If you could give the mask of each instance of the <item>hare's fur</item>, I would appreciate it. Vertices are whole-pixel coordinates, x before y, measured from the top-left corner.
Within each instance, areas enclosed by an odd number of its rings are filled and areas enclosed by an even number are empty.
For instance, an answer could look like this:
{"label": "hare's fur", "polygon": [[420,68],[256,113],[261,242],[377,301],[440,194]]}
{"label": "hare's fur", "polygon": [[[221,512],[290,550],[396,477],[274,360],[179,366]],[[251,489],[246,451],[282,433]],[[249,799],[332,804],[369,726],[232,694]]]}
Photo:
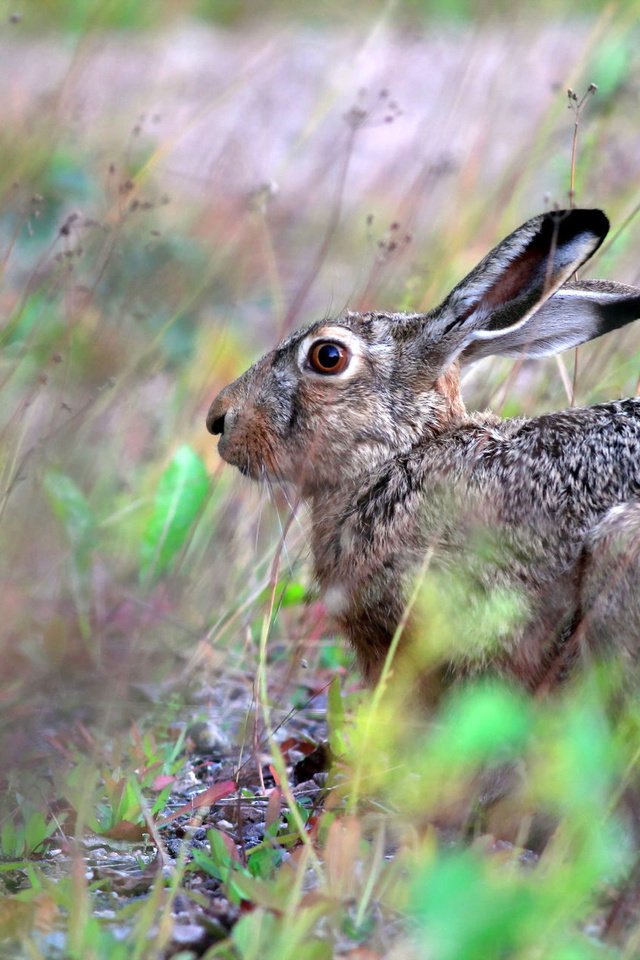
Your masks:
{"label": "hare's fur", "polygon": [[[256,480],[266,475],[295,485],[311,507],[314,569],[329,612],[353,644],[367,680],[374,682],[403,615],[413,580],[425,563],[462,583],[472,611],[497,592],[515,600],[515,615],[490,646],[476,643],[477,623],[471,615],[445,670],[475,671],[489,666],[535,689],[558,681],[581,651],[618,649],[632,657],[640,623],[640,600],[636,599],[640,527],[640,400],[630,399],[528,419],[502,420],[491,413],[467,414],[460,394],[458,365],[495,353],[541,355],[567,348],[628,323],[640,316],[640,291],[604,281],[567,282],[571,274],[598,248],[609,226],[599,210],[545,213],[523,225],[491,252],[440,306],[428,314],[348,313],[336,319],[320,321],[286,339],[216,398],[207,417],[210,431],[220,434],[220,455]],[[334,375],[313,369],[310,350],[325,343],[338,346],[348,359],[346,369]]]}

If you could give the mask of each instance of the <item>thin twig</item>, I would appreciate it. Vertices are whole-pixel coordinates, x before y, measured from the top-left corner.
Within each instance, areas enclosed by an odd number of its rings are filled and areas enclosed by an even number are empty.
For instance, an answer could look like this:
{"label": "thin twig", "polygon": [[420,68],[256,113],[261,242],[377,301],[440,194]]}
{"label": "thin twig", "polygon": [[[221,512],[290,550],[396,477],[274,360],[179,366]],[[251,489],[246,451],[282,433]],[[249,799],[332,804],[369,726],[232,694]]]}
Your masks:
{"label": "thin twig", "polygon": [[569,107],[574,110],[575,115],[573,132],[570,171],[569,208],[573,209],[575,205],[575,177],[577,154],[577,149],[578,133],[582,109],[588,98],[596,92],[597,87],[594,83],[590,83],[582,97],[579,100],[577,95],[570,87],[567,92],[569,100]]}

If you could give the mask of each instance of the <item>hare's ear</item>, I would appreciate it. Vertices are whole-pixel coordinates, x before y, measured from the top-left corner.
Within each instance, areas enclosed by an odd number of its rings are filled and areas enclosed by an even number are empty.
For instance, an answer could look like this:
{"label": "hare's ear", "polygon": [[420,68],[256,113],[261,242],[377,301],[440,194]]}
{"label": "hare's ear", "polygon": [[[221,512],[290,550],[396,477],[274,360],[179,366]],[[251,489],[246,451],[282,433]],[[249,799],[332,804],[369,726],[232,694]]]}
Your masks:
{"label": "hare's ear", "polygon": [[490,355],[501,354],[511,356],[525,355],[534,357],[554,354],[586,342],[640,318],[640,289],[612,282],[597,279],[565,284],[538,309],[525,323],[504,331],[503,336],[492,339],[475,339],[463,350],[459,358],[462,363],[474,361]]}
{"label": "hare's ear", "polygon": [[525,344],[533,338],[527,336],[528,325],[542,306],[599,247],[609,228],[608,220],[601,210],[575,210],[550,212],[529,220],[494,248],[452,292],[444,302],[428,319],[422,330],[428,353],[437,357],[438,364],[443,367],[458,357],[466,360],[511,350],[509,343]]}

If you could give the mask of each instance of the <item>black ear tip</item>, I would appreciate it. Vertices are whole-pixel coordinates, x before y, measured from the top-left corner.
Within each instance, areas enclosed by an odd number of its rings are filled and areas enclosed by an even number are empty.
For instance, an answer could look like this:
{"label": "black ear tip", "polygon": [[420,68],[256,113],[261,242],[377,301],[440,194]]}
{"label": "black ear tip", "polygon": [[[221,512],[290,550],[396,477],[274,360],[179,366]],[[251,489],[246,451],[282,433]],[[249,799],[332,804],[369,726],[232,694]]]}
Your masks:
{"label": "black ear tip", "polygon": [[608,218],[602,210],[596,208],[592,209],[577,208],[572,210],[561,212],[561,228],[574,235],[577,235],[584,232],[589,232],[602,239],[607,235],[610,225]]}
{"label": "black ear tip", "polygon": [[609,230],[610,224],[608,218],[602,210],[598,209],[587,209],[574,212],[584,215],[583,216],[585,227],[590,228],[594,233],[603,238],[605,237]]}
{"label": "black ear tip", "polygon": [[547,213],[540,230],[540,238],[545,242],[550,242],[562,245],[567,244],[579,236],[588,234],[597,239],[593,252],[601,243],[609,231],[609,220],[601,209],[576,208],[569,210],[558,210]]}

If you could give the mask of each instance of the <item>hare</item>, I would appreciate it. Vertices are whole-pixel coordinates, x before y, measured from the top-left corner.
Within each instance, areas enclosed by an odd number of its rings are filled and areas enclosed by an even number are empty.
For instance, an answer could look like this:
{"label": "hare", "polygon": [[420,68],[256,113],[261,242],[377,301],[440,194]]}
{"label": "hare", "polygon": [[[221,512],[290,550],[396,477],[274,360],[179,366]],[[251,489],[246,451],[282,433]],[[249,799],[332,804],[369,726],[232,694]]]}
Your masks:
{"label": "hare", "polygon": [[[631,661],[640,632],[640,399],[628,399],[531,418],[501,419],[491,412],[467,413],[460,394],[459,367],[490,355],[537,357],[560,352],[640,318],[640,290],[609,281],[568,279],[598,249],[609,229],[608,219],[597,209],[546,212],[524,223],[491,251],[439,306],[427,313],[346,313],[333,320],[323,319],[289,336],[216,397],[208,412],[207,427],[219,440],[220,456],[253,479],[270,478],[293,485],[310,506],[315,575],[333,622],[351,641],[366,681],[375,683],[399,625],[408,638],[425,630],[418,618],[405,624],[407,601],[417,574],[427,566],[462,585],[461,596],[471,598],[465,633],[441,665],[440,677],[491,670],[538,692],[561,681],[582,651],[607,652],[614,648]],[[480,641],[483,601],[499,596],[508,613],[489,644]],[[413,670],[412,645],[402,640]]]}

